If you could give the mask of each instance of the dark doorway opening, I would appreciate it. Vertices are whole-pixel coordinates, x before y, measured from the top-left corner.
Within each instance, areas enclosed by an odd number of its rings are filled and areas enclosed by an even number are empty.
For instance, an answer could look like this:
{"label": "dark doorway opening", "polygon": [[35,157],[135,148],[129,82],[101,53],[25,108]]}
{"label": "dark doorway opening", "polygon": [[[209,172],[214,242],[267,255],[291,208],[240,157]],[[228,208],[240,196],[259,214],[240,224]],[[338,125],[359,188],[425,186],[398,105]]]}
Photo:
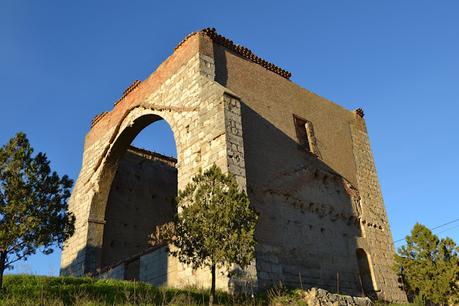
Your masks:
{"label": "dark doorway opening", "polygon": [[356,252],[357,259],[359,271],[359,274],[363,292],[366,296],[372,297],[374,295],[375,291],[374,285],[373,283],[372,272],[369,258],[367,254],[363,249],[359,248]]}

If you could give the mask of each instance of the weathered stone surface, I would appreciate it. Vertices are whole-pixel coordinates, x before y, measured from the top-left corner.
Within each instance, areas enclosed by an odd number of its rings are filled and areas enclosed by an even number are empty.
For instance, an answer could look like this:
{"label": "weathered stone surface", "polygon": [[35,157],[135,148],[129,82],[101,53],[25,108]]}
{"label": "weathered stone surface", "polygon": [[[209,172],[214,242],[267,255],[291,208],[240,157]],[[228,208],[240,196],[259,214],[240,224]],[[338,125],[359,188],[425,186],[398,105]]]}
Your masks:
{"label": "weathered stone surface", "polygon": [[124,279],[125,272],[124,265],[123,263],[123,265],[119,265],[110,269],[105,272],[99,274],[97,277],[103,279]]}
{"label": "weathered stone surface", "polygon": [[[81,171],[70,200],[70,209],[77,216],[76,233],[65,245],[61,262],[62,274],[82,275],[95,273],[104,266],[134,252],[126,241],[127,250],[110,252],[109,235],[104,236],[111,221],[107,219],[114,180],[124,153],[133,139],[144,127],[160,119],[166,120],[174,133],[177,149],[177,188],[181,190],[199,170],[215,164],[235,175],[241,187],[246,190],[254,207],[260,215],[256,231],[256,258],[251,266],[231,280],[222,274],[217,283],[222,288],[238,288],[263,289],[279,282],[289,286],[309,288],[316,287],[356,296],[364,294],[392,301],[405,301],[406,297],[398,287],[395,274],[391,269],[394,249],[373,158],[363,117],[302,88],[287,79],[265,61],[253,60],[245,50],[202,32],[198,32],[185,39],[170,57],[147,79],[130,87],[111,111],[97,117],[86,137]],[[158,285],[181,286],[187,284],[209,286],[209,271],[195,271],[182,265],[164,249],[139,256],[139,278]],[[124,278],[132,278],[138,267],[132,264],[124,267]],[[129,232],[119,232],[119,240],[127,239]],[[301,118],[303,125],[297,125],[294,118]]]}
{"label": "weathered stone surface", "polygon": [[373,305],[372,301],[368,298],[364,297],[354,297],[345,295],[333,294],[325,290],[318,288],[313,288],[306,291],[301,292],[302,299],[305,301],[308,306],[323,306],[327,305],[334,306],[371,306]]}
{"label": "weathered stone surface", "polygon": [[177,194],[177,171],[173,160],[154,153],[130,147],[121,160],[111,187],[106,210],[102,251],[102,267],[108,266],[141,252],[149,247],[148,238],[156,227],[172,220],[176,210],[175,198]]}

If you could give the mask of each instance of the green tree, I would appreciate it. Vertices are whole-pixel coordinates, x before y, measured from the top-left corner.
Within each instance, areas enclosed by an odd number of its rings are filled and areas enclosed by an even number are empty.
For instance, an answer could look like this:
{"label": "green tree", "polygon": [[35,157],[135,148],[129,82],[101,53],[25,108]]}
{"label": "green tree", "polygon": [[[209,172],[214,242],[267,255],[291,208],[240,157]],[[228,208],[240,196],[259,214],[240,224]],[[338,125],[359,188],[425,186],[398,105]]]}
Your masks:
{"label": "green tree", "polygon": [[459,259],[458,255],[459,249],[451,238],[440,239],[435,235],[426,227],[418,223],[416,223],[410,234],[406,238],[406,245],[399,248],[396,257],[397,270],[403,279],[405,290],[410,297],[418,296],[425,301],[440,304],[450,303],[459,299]]}
{"label": "green tree", "polygon": [[216,269],[225,268],[230,270],[234,263],[243,269],[249,265],[254,257],[254,232],[258,216],[256,212],[251,208],[247,194],[240,190],[234,177],[230,174],[224,174],[217,166],[213,166],[207,170],[196,175],[183,191],[179,192],[177,199],[179,211],[171,231],[165,230],[166,233],[160,234],[161,229],[157,229],[157,233],[152,235],[153,239],[160,237],[170,243],[176,248],[170,252],[178,257],[179,261],[190,265],[195,269],[201,267],[210,267],[212,279],[211,292],[209,304],[212,305],[215,295]]}
{"label": "green tree", "polygon": [[63,241],[73,234],[74,228],[74,216],[67,212],[67,202],[73,182],[67,176],[59,177],[57,173],[51,171],[47,157],[42,153],[32,156],[33,150],[25,134],[19,133],[0,149],[0,289],[2,285],[4,269],[11,268],[14,263],[20,260],[26,260],[29,255],[33,254],[40,248],[45,255],[52,253],[54,244],[62,248]]}

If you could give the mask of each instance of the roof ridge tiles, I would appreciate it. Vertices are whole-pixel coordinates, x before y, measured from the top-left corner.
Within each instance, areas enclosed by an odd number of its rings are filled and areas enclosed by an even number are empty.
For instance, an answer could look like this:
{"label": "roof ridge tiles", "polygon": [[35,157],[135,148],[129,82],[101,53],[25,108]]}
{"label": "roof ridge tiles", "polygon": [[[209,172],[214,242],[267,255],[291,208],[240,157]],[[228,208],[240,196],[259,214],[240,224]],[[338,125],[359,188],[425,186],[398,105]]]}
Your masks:
{"label": "roof ridge tiles", "polygon": [[253,53],[253,51],[241,45],[236,44],[231,40],[218,33],[215,28],[206,28],[199,31],[191,33],[187,36],[178,44],[174,50],[176,50],[192,36],[198,33],[205,35],[211,39],[214,42],[225,47],[235,53],[248,60],[260,65],[266,69],[271,71],[287,79],[290,79],[291,73],[270,62],[269,62],[258,56]]}

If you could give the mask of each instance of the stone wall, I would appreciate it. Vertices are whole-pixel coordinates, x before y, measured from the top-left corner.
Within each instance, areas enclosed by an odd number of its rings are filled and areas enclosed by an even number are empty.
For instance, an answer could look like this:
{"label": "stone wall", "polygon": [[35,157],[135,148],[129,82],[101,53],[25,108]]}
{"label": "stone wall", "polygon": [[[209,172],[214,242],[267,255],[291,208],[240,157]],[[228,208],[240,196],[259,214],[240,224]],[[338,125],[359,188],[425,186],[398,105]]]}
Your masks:
{"label": "stone wall", "polygon": [[[235,174],[242,189],[246,189],[253,205],[261,215],[256,231],[256,259],[239,279],[263,289],[280,281],[291,286],[319,287],[354,295],[364,294],[362,263],[368,262],[372,288],[382,299],[400,301],[407,299],[397,287],[394,272],[389,268],[394,250],[374,164],[361,112],[354,113],[300,87],[288,79],[289,74],[211,31],[191,34],[160,67],[145,82],[133,84],[111,111],[98,116],[86,138],[82,169],[70,201],[70,208],[77,216],[76,234],[65,244],[62,260],[62,274],[82,275],[96,271],[103,264],[104,230],[107,223],[106,210],[110,189],[122,155],[135,136],[146,126],[160,119],[166,119],[174,133],[177,149],[178,189],[183,188],[193,175],[215,163],[223,169]],[[154,283],[175,286],[190,284],[205,286],[210,284],[209,271],[193,271],[162,251],[146,256],[138,263],[153,271],[141,277]],[[306,133],[298,133],[295,115],[308,123]],[[298,135],[307,135],[314,150],[307,150]],[[227,288],[235,281],[224,278],[218,282]],[[368,260],[357,260],[357,253],[362,249]]]}
{"label": "stone wall", "polygon": [[[227,172],[229,163],[227,131],[230,136],[230,124],[226,123],[225,111],[228,107],[228,95],[237,100],[237,96],[214,81],[214,68],[213,59],[199,52],[201,45],[202,36],[196,35],[190,39],[170,57],[146,80],[136,87],[120,101],[116,104],[113,110],[98,117],[86,137],[82,168],[69,203],[69,208],[77,217],[75,233],[65,244],[61,261],[61,273],[76,275],[93,274],[103,267],[104,261],[103,250],[105,246],[103,236],[106,223],[106,209],[111,187],[122,156],[134,138],[143,128],[157,120],[163,119],[167,121],[173,131],[177,148],[177,161],[178,189],[183,188],[198,171],[215,164]],[[210,274],[205,271],[195,271],[178,263],[175,258],[168,259],[167,286],[177,286],[198,281],[203,286],[210,283]],[[245,172],[242,164],[238,162],[238,182],[245,187]],[[223,287],[227,287],[229,281],[226,276],[221,282]],[[239,149],[244,150],[239,139]]]}
{"label": "stone wall", "polygon": [[[215,58],[215,80],[237,94],[241,102],[242,129],[247,188],[252,203],[260,213],[260,219],[256,234],[257,242],[257,270],[259,286],[266,287],[278,281],[295,286],[300,286],[300,279],[309,286],[319,286],[333,292],[339,287],[342,292],[355,295],[363,294],[362,273],[357,258],[357,250],[362,249],[368,254],[374,292],[384,299],[402,301],[407,300],[395,281],[395,274],[390,268],[394,252],[393,245],[366,131],[357,138],[356,127],[361,126],[363,121],[361,116],[302,88],[280,75],[268,70],[225,47],[214,39],[208,38],[202,52]],[[295,116],[308,121],[314,147],[311,151],[305,150],[295,124]],[[381,259],[374,259],[372,254],[380,254]]]}
{"label": "stone wall", "polygon": [[124,280],[125,278],[125,267],[124,263],[122,264],[120,264],[104,272],[97,275],[97,278],[104,279],[115,279]]}
{"label": "stone wall", "polygon": [[[170,256],[168,252],[168,246],[161,247],[152,247],[130,257],[111,266],[105,267],[101,272],[94,275],[95,277],[105,279],[133,280],[145,282],[159,287],[174,285],[178,287],[182,287],[191,286],[197,288],[210,286],[210,269],[200,269],[192,270],[178,262],[176,258]],[[216,284],[217,288],[221,290],[230,290],[230,284],[224,270],[217,273]]]}
{"label": "stone wall", "polygon": [[163,247],[155,251],[140,257],[140,267],[139,280],[145,282],[158,286],[166,285],[169,272],[168,267],[168,258],[167,247]]}
{"label": "stone wall", "polygon": [[361,196],[362,216],[361,220],[362,232],[362,236],[358,242],[358,246],[368,253],[371,264],[371,270],[373,277],[373,283],[379,297],[385,300],[397,300],[402,301],[406,299],[405,293],[401,291],[395,274],[393,270],[395,252],[391,233],[388,222],[374,161],[364,120],[360,116],[356,116],[357,119],[351,127],[353,144],[354,144],[354,153],[357,169],[357,176],[358,186]]}
{"label": "stone wall", "polygon": [[[319,286],[336,292],[338,282],[341,291],[351,294],[360,294],[359,273],[355,252],[357,238],[360,234],[358,196],[355,186],[355,166],[352,153],[352,143],[349,125],[355,117],[352,113],[301,88],[284,78],[242,58],[216,44],[212,44],[212,53],[216,60],[216,80],[239,95],[241,102],[242,130],[248,193],[252,203],[259,212],[260,217],[256,232],[257,246],[256,262],[259,286],[265,288],[280,282],[290,286]],[[316,151],[308,152],[300,144],[295,127],[294,115],[304,118],[314,126]]]}
{"label": "stone wall", "polygon": [[150,247],[148,243],[150,234],[154,231],[155,227],[171,221],[177,210],[175,200],[177,193],[177,171],[174,161],[161,155],[130,147],[123,156],[120,162],[110,190],[105,218],[106,222],[104,228],[101,268],[108,266],[137,254]]}
{"label": "stone wall", "polygon": [[299,294],[306,305],[311,306],[320,306],[324,305],[337,306],[372,306],[374,305],[369,298],[361,297],[355,297],[337,294],[333,294],[322,289],[318,288],[314,288],[305,291],[301,291],[297,294]]}

